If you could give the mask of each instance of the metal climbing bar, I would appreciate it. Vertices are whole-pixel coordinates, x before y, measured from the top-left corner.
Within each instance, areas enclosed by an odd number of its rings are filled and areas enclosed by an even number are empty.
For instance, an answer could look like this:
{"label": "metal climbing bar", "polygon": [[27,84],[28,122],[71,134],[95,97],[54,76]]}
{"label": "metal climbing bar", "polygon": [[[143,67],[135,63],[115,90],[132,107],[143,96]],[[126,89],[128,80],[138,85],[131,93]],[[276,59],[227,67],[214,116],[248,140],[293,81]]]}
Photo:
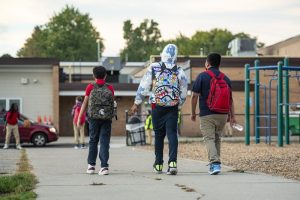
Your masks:
{"label": "metal climbing bar", "polygon": [[[289,105],[287,105],[289,101],[289,70],[285,70],[283,74],[284,76],[284,87],[285,85],[284,92],[284,101],[285,105],[284,107],[285,113],[284,124],[285,142],[286,144],[290,144],[289,125]],[[287,58],[284,59],[283,67],[289,65],[289,59]],[[286,68],[290,68],[290,65],[289,67]]]}
{"label": "metal climbing bar", "polygon": [[[261,66],[249,67],[249,70],[277,70],[278,68],[278,66],[274,65],[275,66],[271,65],[273,66]],[[283,65],[282,70],[289,70],[296,71],[300,71],[300,66],[284,66]]]}

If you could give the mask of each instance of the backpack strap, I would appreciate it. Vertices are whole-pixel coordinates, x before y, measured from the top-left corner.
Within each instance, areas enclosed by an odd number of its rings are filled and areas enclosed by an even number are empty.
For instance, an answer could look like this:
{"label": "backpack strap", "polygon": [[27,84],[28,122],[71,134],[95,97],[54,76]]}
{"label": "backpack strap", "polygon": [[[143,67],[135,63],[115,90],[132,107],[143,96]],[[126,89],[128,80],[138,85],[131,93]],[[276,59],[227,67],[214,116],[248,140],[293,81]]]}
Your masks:
{"label": "backpack strap", "polygon": [[210,70],[206,70],[205,72],[212,78],[220,79],[224,79],[225,75],[225,74],[220,71],[220,72],[219,76],[216,76],[215,73]]}
{"label": "backpack strap", "polygon": [[[173,65],[175,66],[171,69],[166,68],[165,64],[162,62],[158,63],[162,66],[161,67],[162,70],[160,71],[164,71],[166,69],[171,71],[176,72],[178,68],[177,65]],[[163,64],[161,64],[161,63],[162,63]]]}
{"label": "backpack strap", "polygon": [[96,83],[92,83],[94,87],[95,87],[99,88],[97,87],[103,87],[105,85],[108,89],[108,86],[111,84],[105,83],[102,85]]}

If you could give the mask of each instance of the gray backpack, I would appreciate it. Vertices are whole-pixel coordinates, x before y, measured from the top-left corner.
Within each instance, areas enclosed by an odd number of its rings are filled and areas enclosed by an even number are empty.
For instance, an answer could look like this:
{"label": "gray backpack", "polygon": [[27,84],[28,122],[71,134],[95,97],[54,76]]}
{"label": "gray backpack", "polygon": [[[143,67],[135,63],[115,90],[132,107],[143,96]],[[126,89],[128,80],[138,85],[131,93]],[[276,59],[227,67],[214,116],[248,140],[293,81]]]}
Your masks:
{"label": "gray backpack", "polygon": [[113,118],[114,114],[114,103],[113,96],[112,92],[108,89],[107,84],[101,85],[94,83],[93,85],[94,87],[90,94],[89,98],[88,107],[88,114],[91,119],[111,120]]}

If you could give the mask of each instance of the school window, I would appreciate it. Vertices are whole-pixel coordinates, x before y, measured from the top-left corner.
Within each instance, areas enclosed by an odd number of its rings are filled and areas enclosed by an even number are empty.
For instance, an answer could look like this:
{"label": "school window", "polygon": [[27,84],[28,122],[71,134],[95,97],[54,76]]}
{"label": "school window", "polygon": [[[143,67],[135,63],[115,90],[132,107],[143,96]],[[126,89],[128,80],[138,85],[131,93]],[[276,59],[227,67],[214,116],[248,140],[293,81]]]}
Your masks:
{"label": "school window", "polygon": [[12,103],[16,103],[17,104],[19,108],[19,112],[22,113],[22,99],[20,98],[0,98],[0,112],[6,110],[4,111],[8,111]]}

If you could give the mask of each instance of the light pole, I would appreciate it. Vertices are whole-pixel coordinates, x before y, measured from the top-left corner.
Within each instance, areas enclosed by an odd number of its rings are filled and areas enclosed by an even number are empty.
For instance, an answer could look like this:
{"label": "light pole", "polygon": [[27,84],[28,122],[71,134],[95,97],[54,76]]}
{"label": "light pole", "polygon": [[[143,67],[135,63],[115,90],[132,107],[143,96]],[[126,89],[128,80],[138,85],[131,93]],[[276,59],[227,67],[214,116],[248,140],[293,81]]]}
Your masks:
{"label": "light pole", "polygon": [[98,62],[100,62],[100,39],[98,39],[96,40],[97,44],[97,54]]}

